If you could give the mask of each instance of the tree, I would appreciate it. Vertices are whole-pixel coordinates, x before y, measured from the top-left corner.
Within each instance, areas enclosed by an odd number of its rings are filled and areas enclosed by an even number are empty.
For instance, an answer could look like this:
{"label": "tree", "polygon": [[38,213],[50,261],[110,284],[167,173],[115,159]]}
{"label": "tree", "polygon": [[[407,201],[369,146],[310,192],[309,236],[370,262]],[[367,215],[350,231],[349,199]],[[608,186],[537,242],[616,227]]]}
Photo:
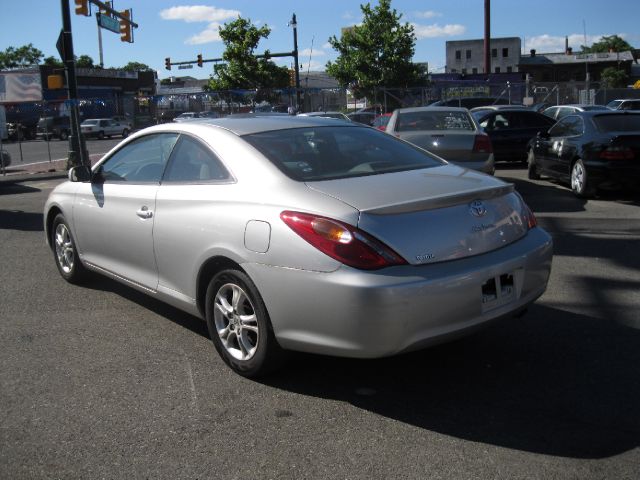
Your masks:
{"label": "tree", "polygon": [[381,0],[374,9],[368,4],[360,6],[363,16],[363,22],[345,31],[340,40],[333,36],[329,39],[329,43],[340,54],[334,62],[327,62],[327,72],[343,86],[352,88],[356,95],[373,99],[376,87],[384,86],[391,87],[406,87],[418,85],[420,76],[417,68],[412,62],[416,39],[412,26],[408,23],[400,24],[402,15],[391,9],[391,0]]}
{"label": "tree", "polygon": [[120,69],[127,71],[151,71],[152,69],[147,65],[143,63],[133,61],[128,63],[123,67]]}
{"label": "tree", "polygon": [[4,69],[26,67],[39,64],[44,55],[40,50],[36,48],[30,43],[28,44],[17,48],[13,47],[9,47],[5,50],[0,52],[0,69]]}
{"label": "tree", "polygon": [[43,63],[45,65],[54,67],[59,68],[63,68],[64,66],[62,61],[57,58],[53,56],[49,56],[49,57],[44,58]]}
{"label": "tree", "polygon": [[[274,88],[280,88],[288,86],[288,71],[286,67],[279,67],[268,58],[256,58],[255,51],[261,39],[269,36],[271,29],[265,25],[259,28],[252,24],[250,19],[238,18],[220,28],[220,36],[225,45],[225,50],[222,56],[224,63],[214,66],[214,75],[207,86],[208,91],[223,91],[235,89],[256,89],[255,101],[269,100],[271,96],[270,90]],[[264,54],[269,54],[268,49]]]}
{"label": "tree", "polygon": [[620,52],[633,50],[633,47],[623,39],[617,35],[610,36],[603,36],[600,41],[593,43],[591,47],[582,46],[582,53],[603,53],[612,51],[613,52]]}
{"label": "tree", "polygon": [[77,56],[75,63],[76,67],[79,68],[87,68],[91,69],[96,67],[92,58],[88,55],[82,55],[78,57]]}
{"label": "tree", "polygon": [[625,71],[614,67],[608,67],[602,70],[601,77],[601,81],[605,84],[605,88],[623,88],[627,86],[629,78]]}

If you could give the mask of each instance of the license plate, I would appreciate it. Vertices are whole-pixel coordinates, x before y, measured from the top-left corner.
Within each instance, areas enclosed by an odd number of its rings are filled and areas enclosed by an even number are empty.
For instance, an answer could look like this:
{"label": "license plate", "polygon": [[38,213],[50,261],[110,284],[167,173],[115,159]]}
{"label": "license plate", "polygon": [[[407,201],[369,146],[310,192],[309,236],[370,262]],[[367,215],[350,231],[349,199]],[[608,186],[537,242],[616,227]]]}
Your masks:
{"label": "license plate", "polygon": [[481,286],[481,295],[482,311],[485,312],[504,305],[515,299],[515,289],[514,272],[506,273],[489,279]]}

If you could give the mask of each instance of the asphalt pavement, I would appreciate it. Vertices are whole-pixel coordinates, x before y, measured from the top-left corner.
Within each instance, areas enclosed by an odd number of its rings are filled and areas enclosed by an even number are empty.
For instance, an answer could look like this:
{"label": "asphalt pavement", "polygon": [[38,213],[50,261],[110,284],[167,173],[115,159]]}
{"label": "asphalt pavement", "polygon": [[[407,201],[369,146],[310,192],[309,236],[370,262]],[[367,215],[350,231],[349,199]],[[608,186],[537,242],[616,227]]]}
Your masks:
{"label": "asphalt pavement", "polygon": [[497,176],[514,183],[554,239],[554,263],[548,290],[522,318],[504,321],[465,339],[423,351],[386,359],[363,361],[295,354],[285,369],[270,378],[254,382],[233,374],[216,355],[203,321],[99,276],[82,286],[69,285],[60,278],[42,232],[42,207],[49,192],[63,178],[13,177],[0,184],[0,373],[0,479],[58,478],[259,479],[640,479],[640,207],[639,195],[610,194],[594,200],[578,200],[566,187],[545,181],[528,181],[523,166],[499,167]]}

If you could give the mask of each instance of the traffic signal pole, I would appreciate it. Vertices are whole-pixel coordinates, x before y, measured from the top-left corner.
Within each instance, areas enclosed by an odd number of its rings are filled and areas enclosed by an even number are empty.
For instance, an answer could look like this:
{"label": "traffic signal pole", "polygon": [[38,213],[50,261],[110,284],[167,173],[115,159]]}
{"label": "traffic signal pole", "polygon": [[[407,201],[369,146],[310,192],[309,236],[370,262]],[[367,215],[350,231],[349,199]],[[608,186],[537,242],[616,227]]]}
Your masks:
{"label": "traffic signal pole", "polygon": [[90,166],[90,161],[84,140],[81,135],[78,102],[77,82],[72,38],[70,9],[68,0],[61,0],[61,4],[63,25],[62,31],[63,49],[63,62],[65,69],[70,107],[70,127],[71,131],[69,137],[69,151],[67,163],[67,169],[74,166],[85,165]]}

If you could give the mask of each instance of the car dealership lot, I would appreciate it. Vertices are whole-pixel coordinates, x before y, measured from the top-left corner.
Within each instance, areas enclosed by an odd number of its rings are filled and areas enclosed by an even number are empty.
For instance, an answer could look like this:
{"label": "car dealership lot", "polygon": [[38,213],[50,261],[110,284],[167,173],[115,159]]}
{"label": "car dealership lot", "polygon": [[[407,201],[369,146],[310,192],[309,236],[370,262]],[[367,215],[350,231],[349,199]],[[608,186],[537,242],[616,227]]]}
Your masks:
{"label": "car dealership lot", "polygon": [[496,175],[514,183],[554,239],[555,256],[549,289],[524,317],[497,324],[473,336],[418,353],[374,361],[358,361],[298,354],[280,374],[256,383],[233,374],[214,353],[204,322],[101,277],[84,287],[73,287],[60,279],[42,233],[42,205],[51,188],[62,180],[37,180],[13,184],[0,183],[0,294],[0,364],[0,478],[119,478],[126,477],[173,478],[637,478],[640,467],[640,257],[636,251],[640,236],[640,196],[615,194],[589,201],[576,198],[569,189],[546,181],[528,181],[522,165],[498,168]]}

